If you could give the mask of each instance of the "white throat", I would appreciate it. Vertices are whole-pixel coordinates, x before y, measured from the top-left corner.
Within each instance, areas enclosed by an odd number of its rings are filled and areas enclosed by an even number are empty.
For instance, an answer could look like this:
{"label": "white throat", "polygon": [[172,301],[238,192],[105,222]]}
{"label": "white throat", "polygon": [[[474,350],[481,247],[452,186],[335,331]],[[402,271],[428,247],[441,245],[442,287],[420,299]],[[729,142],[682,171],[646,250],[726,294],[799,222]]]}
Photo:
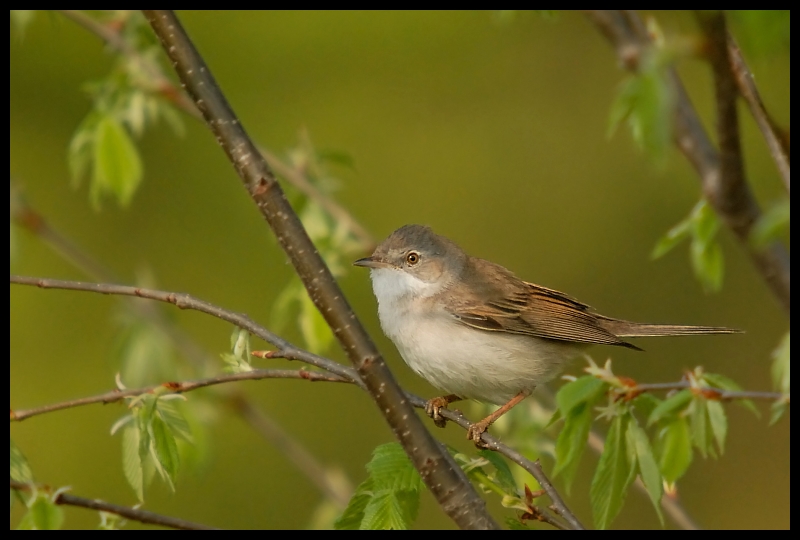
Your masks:
{"label": "white throat", "polygon": [[375,296],[380,304],[392,303],[405,300],[410,301],[416,298],[427,298],[439,292],[442,287],[442,283],[429,283],[419,279],[405,271],[386,268],[373,268],[370,272]]}

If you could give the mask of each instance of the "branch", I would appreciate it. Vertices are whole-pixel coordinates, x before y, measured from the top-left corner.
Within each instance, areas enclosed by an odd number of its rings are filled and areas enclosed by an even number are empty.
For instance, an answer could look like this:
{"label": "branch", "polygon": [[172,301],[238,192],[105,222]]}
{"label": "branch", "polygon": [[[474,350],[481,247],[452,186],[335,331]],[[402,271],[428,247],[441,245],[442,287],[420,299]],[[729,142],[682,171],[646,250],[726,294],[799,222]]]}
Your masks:
{"label": "branch", "polygon": [[767,112],[754,81],[753,76],[744,60],[740,49],[732,36],[728,33],[728,53],[731,69],[735,78],[739,92],[747,104],[764,138],[783,181],[788,195],[790,191],[790,150],[788,136]]}
{"label": "branch", "polygon": [[[150,64],[144,61],[141,54],[127,42],[117,29],[102,23],[80,11],[70,10],[58,10],[61,14],[75,22],[104,41],[111,49],[142,66],[144,66],[152,84],[159,94],[169,101],[177,108],[196,120],[203,121],[203,116],[184,92],[159,71],[150,68]],[[298,169],[287,164],[272,152],[260,146],[259,151],[272,169],[280,176],[284,178],[329,213],[336,222],[344,225],[364,246],[366,251],[372,251],[376,244],[371,234],[342,206],[331,197],[323,193]],[[144,90],[152,91],[152,87]]]}
{"label": "branch", "polygon": [[633,386],[616,389],[618,394],[626,396],[630,396],[634,397],[644,392],[667,390],[691,389],[696,393],[701,395],[707,399],[723,401],[728,401],[738,399],[754,399],[771,401],[784,400],[788,404],[790,395],[777,392],[757,391],[732,391],[709,387],[698,387],[694,385],[689,381],[680,381],[678,382],[637,384]]}
{"label": "branch", "polygon": [[[180,519],[162,515],[140,509],[108,503],[97,499],[89,499],[61,492],[57,495],[53,502],[58,505],[64,505],[81,507],[114,514],[142,523],[158,525],[175,529],[194,530],[218,530],[217,528]],[[10,481],[10,489],[30,491],[41,487],[13,480]]]}
{"label": "branch", "polygon": [[343,294],[287,200],[268,165],[246,133],[218,86],[210,71],[172,11],[144,10],[145,15],[168,55],[179,77],[239,175],[253,200],[275,233],[279,243],[286,253],[314,303],[346,352],[376,404],[443,511],[461,528],[494,529],[498,527],[486,510],[485,504],[446,451],[431,435],[416,415],[377,349],[345,299]]}
{"label": "branch", "polygon": [[[669,70],[675,92],[674,142],[696,170],[700,178],[705,197],[737,239],[781,306],[790,314],[790,267],[789,254],[783,245],[776,241],[763,249],[754,248],[749,239],[751,229],[761,216],[761,212],[742,172],[741,155],[738,138],[738,120],[735,115],[735,105],[731,106],[731,92],[735,92],[735,85],[730,74],[727,54],[719,51],[727,51],[726,35],[723,21],[720,45],[717,30],[710,46],[714,60],[717,96],[719,132],[721,153],[714,148],[675,70]],[[635,71],[647,48],[653,45],[640,16],[633,11],[591,11],[586,13],[597,28],[614,46],[621,63],[628,70]]]}
{"label": "branch", "polygon": [[165,394],[178,394],[198,389],[221,384],[245,380],[280,379],[302,379],[312,381],[343,382],[353,382],[348,379],[331,374],[301,370],[260,369],[252,371],[222,375],[193,381],[169,382],[136,389],[116,389],[106,393],[62,402],[34,408],[15,411],[10,410],[10,421],[21,421],[37,415],[97,403],[107,404],[120,401],[127,397],[156,393]]}
{"label": "branch", "polygon": [[[256,324],[246,315],[237,314],[186,294],[101,283],[85,283],[78,281],[47,279],[12,275],[9,282],[24,285],[36,286],[45,289],[60,289],[139,297],[173,304],[182,309],[192,309],[203,312],[234,324],[278,347],[280,353],[260,356],[282,357],[302,361],[330,372],[332,375],[291,370],[261,370],[182,383],[167,383],[137,390],[115,391],[88,398],[12,413],[12,420],[21,420],[37,414],[95,403],[106,403],[119,400],[128,395],[137,395],[163,387],[173,391],[188,391],[180,385],[198,385],[188,389],[200,388],[199,383],[212,380],[204,386],[237,380],[271,378],[269,374],[286,373],[288,377],[308,379],[312,373],[318,381],[351,382],[367,390],[352,369],[331,360],[296,348],[288,342]],[[503,444],[485,431],[481,438],[487,447],[500,453],[530,473],[546,491],[558,512],[573,528],[580,529],[584,528],[567,506],[539,465],[531,461],[515,450]],[[443,409],[440,414],[466,430],[472,423],[458,411]],[[404,401],[420,409],[425,409],[425,399],[404,391]],[[178,390],[172,389],[171,385],[178,385]]]}

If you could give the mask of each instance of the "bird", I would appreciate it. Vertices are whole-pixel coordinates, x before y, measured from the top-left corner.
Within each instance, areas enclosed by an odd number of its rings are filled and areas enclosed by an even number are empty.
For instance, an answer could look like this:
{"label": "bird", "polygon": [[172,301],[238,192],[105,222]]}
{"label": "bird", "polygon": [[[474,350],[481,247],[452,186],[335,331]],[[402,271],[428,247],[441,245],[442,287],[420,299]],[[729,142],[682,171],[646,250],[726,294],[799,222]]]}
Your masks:
{"label": "bird", "polygon": [[395,345],[406,364],[416,373],[445,393],[427,401],[425,411],[442,428],[446,422],[439,412],[452,403],[466,398],[501,406],[497,410],[469,427],[467,437],[480,447],[482,434],[496,420],[532,393],[534,389],[558,376],[571,360],[580,355],[591,345],[610,345],[641,351],[640,347],[628,342],[627,338],[739,333],[735,329],[723,327],[640,323],[599,315],[588,305],[562,292],[522,280],[501,265],[469,255],[454,242],[425,226],[411,224],[399,228],[377,246],[372,255],[355,261],[354,265],[369,268],[373,291],[378,303],[378,314],[382,330]]}

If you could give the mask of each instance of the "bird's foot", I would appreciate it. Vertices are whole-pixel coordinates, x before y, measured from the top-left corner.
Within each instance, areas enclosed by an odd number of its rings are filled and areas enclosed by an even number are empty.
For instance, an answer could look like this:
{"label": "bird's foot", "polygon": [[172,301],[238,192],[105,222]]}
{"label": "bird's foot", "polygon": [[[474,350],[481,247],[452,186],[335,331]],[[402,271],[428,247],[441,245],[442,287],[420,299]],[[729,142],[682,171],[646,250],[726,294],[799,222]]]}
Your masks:
{"label": "bird's foot", "polygon": [[436,426],[442,428],[446,427],[446,420],[440,413],[442,407],[446,409],[449,404],[453,402],[462,399],[457,396],[451,394],[451,395],[436,397],[427,401],[425,405],[425,413],[432,418]]}
{"label": "bird's foot", "polygon": [[467,430],[467,439],[473,441],[476,447],[482,449],[490,448],[486,443],[482,441],[481,436],[488,428],[491,423],[490,418],[486,418],[470,425]]}

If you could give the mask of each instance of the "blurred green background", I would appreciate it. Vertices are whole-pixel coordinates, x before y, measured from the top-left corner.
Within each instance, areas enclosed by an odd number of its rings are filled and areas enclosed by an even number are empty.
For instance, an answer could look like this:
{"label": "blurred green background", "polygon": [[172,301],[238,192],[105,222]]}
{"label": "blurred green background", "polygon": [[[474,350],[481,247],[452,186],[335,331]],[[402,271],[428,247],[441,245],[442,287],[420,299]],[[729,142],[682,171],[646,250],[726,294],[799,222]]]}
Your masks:
{"label": "blurred green background", "polygon": [[[251,136],[280,155],[297,144],[299,130],[306,129],[318,148],[342,150],[353,157],[356,170],[334,169],[342,184],[336,198],[379,239],[405,223],[424,223],[461,244],[468,252],[503,264],[527,280],[568,292],[608,315],[642,321],[733,326],[747,330],[745,335],[638,342],[647,353],[595,348],[595,360],[613,356],[615,372],[646,382],[674,381],[695,364],[729,376],[750,390],[770,390],[770,354],[787,328],[787,319],[728,232],[720,232],[727,264],[723,292],[707,296],[692,275],[685,244],[655,263],[648,256],[658,237],[687,214],[700,196],[699,179],[674,149],[662,169],[638,151],[626,128],[606,138],[608,112],[623,74],[609,45],[582,15],[561,12],[553,19],[523,12],[507,23],[491,12],[306,13],[179,12],[183,22]],[[145,178],[127,211],[108,199],[99,213],[90,208],[86,187],[70,189],[66,160],[68,140],[91,106],[81,84],[106,75],[113,61],[97,38],[58,15],[40,12],[23,36],[10,32],[10,171],[29,201],[54,226],[131,283],[144,272],[152,273],[159,288],[186,292],[268,323],[271,306],[293,271],[207,128],[187,118],[182,139],[164,127],[149,130],[140,142]],[[15,286],[10,289],[10,407],[25,408],[102,392],[113,388],[116,298]],[[222,410],[210,431],[211,455],[202,470],[183,475],[174,495],[157,480],[148,492],[147,509],[223,527],[305,528],[321,497],[309,480],[237,418]],[[760,420],[733,404],[726,453],[720,460],[696,458],[679,487],[682,501],[702,526],[713,528],[789,528],[789,418],[768,428],[768,409]],[[393,438],[367,395],[350,386],[271,380],[239,384],[262,408],[328,466],[339,468],[356,484],[363,479],[372,448]],[[119,436],[109,437],[109,427],[126,409],[117,404],[70,409],[11,425],[11,436],[30,460],[37,479],[54,486],[70,485],[75,494],[130,505],[136,501],[121,472]],[[340,283],[403,386],[428,398],[436,391],[410,371],[380,330],[367,273],[353,268]],[[789,52],[748,58],[767,106],[782,125],[789,124]],[[780,181],[753,120],[741,107],[747,170],[757,196],[765,206],[781,195]],[[85,277],[32,237],[20,231],[12,273],[77,280]],[[214,355],[229,349],[230,325],[200,314],[173,310],[169,314]],[[713,126],[711,71],[701,60],[683,60],[678,69],[707,126]],[[659,526],[648,499],[632,490],[615,527],[632,528]],[[569,499],[575,513],[590,524],[588,487],[597,457],[586,455]],[[655,14],[667,36],[693,33],[696,25],[689,14]],[[424,496],[417,527],[453,527],[428,495]],[[66,527],[94,527],[96,513],[68,508]],[[464,451],[470,449],[462,431],[451,427],[434,435]],[[300,332],[292,325],[284,335],[299,344]],[[508,513],[493,499],[490,506],[498,516]],[[334,344],[329,356],[347,361]],[[11,515],[12,527],[19,521],[19,506]]]}

